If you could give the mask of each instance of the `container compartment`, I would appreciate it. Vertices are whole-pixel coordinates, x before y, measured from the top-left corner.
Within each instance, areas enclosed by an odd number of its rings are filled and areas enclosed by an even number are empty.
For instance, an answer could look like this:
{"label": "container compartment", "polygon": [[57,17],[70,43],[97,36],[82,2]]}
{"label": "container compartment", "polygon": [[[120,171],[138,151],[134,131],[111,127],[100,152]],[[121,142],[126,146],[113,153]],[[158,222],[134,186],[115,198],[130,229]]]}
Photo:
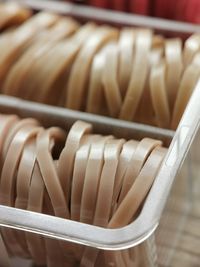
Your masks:
{"label": "container compartment", "polygon": [[[46,254],[45,261],[47,261],[47,266],[57,266],[56,263],[60,266],[65,266],[66,262],[71,262],[71,266],[92,266],[145,266],[155,266],[156,258],[156,249],[154,237],[153,235],[141,244],[135,247],[126,248],[127,245],[123,246],[123,250],[100,250],[71,243],[64,243],[58,240],[54,240],[47,238],[42,238],[43,246],[41,247],[39,240],[42,240],[37,234],[25,233],[27,241],[32,242],[31,249],[31,254],[37,264],[41,264],[37,257],[42,255]],[[92,114],[89,118],[83,114],[75,111],[71,111],[54,107],[51,107],[40,104],[28,102],[14,98],[4,96],[0,96],[0,113],[15,114],[23,118],[33,117],[38,119],[42,122],[45,122],[45,126],[50,127],[56,125],[68,130],[76,120],[80,119],[94,124],[94,133],[113,134],[120,138],[124,137],[139,140],[147,136],[153,138],[157,136],[168,145],[174,134],[174,131],[165,130],[133,123],[125,122],[121,122],[108,118],[103,118]],[[32,222],[39,222],[46,226],[45,220],[50,222],[53,219],[64,221],[64,220],[43,215],[35,214],[33,216],[32,212],[25,212],[17,210],[18,209],[9,208],[11,213],[16,211],[26,214],[32,214],[30,218]],[[25,255],[19,259],[20,258],[14,258],[18,255],[14,253],[11,257],[14,257],[12,266],[15,267],[18,261],[25,265],[30,264],[29,260],[23,261],[22,259]],[[83,262],[80,264],[80,259],[83,252],[87,255],[91,254],[91,262]],[[18,228],[16,218],[22,218],[22,216],[15,214],[15,219],[14,227]],[[58,247],[60,246],[61,251],[64,245],[65,253],[60,253]],[[97,261],[94,265],[92,261],[93,257],[97,257]],[[23,233],[17,232],[16,236],[24,235]],[[95,227],[94,236],[96,230],[98,231],[99,227]],[[2,209],[5,210],[6,206],[2,206]],[[37,215],[43,217],[37,219]],[[5,216],[10,212],[7,210]],[[87,233],[90,237],[90,232]],[[71,222],[77,224],[81,223]],[[102,119],[104,123],[101,122]],[[63,254],[65,255],[63,259]]]}
{"label": "container compartment", "polygon": [[[155,184],[150,192],[154,191],[155,198],[156,187],[164,191],[169,190],[171,182],[175,181],[166,206],[159,223],[155,234],[152,234],[155,228],[155,224],[148,224],[151,228],[149,232],[139,239],[132,239],[135,233],[131,226],[137,225],[137,220],[125,228],[119,229],[118,236],[118,244],[114,241],[114,247],[112,243],[114,239],[111,233],[116,230],[107,230],[102,234],[106,238],[109,232],[111,238],[106,240],[107,244],[98,243],[98,241],[101,229],[97,227],[84,225],[79,223],[67,221],[53,217],[31,213],[1,206],[0,208],[1,214],[0,218],[1,224],[21,229],[40,233],[44,236],[50,236],[54,238],[61,238],[72,241],[84,243],[81,247],[85,249],[87,245],[101,249],[100,254],[104,253],[109,255],[109,253],[122,257],[124,264],[128,259],[129,264],[124,266],[173,266],[174,262],[178,264],[180,258],[175,255],[182,253],[183,240],[185,237],[185,232],[188,231],[188,221],[194,223],[191,219],[192,211],[198,218],[197,209],[193,208],[194,203],[192,193],[195,189],[191,178],[196,176],[191,175],[191,156],[193,163],[198,162],[198,152],[196,142],[198,143],[199,136],[198,132],[190,141],[194,140],[192,145],[184,161],[185,150],[177,146],[178,152],[176,156],[183,153],[180,162],[183,162],[181,169],[177,162],[177,156],[174,160],[174,146],[175,138],[179,140],[179,145],[186,139],[181,140],[180,135],[171,131],[160,129],[154,127],[125,122],[120,125],[119,121],[108,118],[105,119],[98,116],[92,115],[89,118],[84,114],[74,111],[73,112],[55,107],[51,107],[40,104],[28,102],[13,98],[0,96],[0,112],[7,113],[14,113],[23,117],[29,117],[31,116],[46,122],[46,126],[52,126],[56,122],[61,127],[66,128],[66,121],[70,125],[77,119],[85,120],[94,123],[96,133],[113,133],[119,135],[125,133],[121,130],[124,129],[127,137],[127,130],[130,138],[141,138],[145,136],[153,137],[157,136],[169,144],[171,141],[170,151],[172,156],[167,156],[163,166],[167,171],[178,168],[180,172],[175,176],[171,175],[167,176],[165,172],[162,172],[160,181],[164,180],[164,176],[168,181],[168,185],[165,189],[161,188],[162,184]],[[159,212],[162,212],[162,207],[167,196],[164,192],[160,199],[160,203],[156,200],[159,207]],[[149,210],[152,205],[152,200],[148,199],[154,194],[150,194],[144,207]],[[197,257],[186,260],[184,266],[190,266],[191,262],[195,261]],[[146,226],[149,211],[140,223],[143,223],[142,227]],[[74,247],[76,252],[80,245],[76,245],[70,242],[70,246]],[[13,267],[17,266],[19,260],[13,259]],[[94,235],[93,244],[86,240]],[[127,240],[125,244],[119,244],[125,236]],[[78,231],[77,236],[72,237],[70,234],[75,235],[73,230]],[[24,266],[28,266],[29,261],[23,261]],[[79,263],[75,262],[72,266],[79,266]],[[101,118],[106,122],[101,125]],[[193,137],[195,130],[191,129]],[[129,240],[127,235],[133,235]],[[154,218],[152,222],[157,218],[154,213]],[[100,266],[104,266],[100,260]],[[111,266],[117,266],[112,262]],[[139,259],[137,263],[135,258]],[[104,245],[107,250],[103,249]],[[60,242],[57,240],[52,242]],[[141,214],[144,215],[143,210]],[[109,126],[108,129],[105,125]]]}

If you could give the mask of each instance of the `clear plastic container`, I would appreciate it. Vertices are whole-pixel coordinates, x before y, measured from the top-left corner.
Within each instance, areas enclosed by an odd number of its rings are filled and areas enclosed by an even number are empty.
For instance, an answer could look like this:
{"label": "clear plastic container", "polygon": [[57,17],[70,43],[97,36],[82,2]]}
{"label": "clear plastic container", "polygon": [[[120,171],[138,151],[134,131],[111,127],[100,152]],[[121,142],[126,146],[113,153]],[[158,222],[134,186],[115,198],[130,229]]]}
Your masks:
{"label": "clear plastic container", "polygon": [[[199,266],[200,258],[198,223],[200,212],[198,207],[199,195],[198,190],[199,184],[198,171],[200,158],[198,146],[200,136],[199,132],[200,114],[199,100],[200,96],[200,81],[195,89],[176,132],[140,124],[127,122],[69,110],[61,108],[52,107],[20,100],[15,98],[0,96],[0,112],[9,114],[14,113],[22,117],[36,117],[46,126],[55,125],[63,127],[70,126],[76,119],[92,122],[95,133],[112,134],[121,137],[140,139],[142,137],[153,137],[163,140],[166,146],[169,146],[168,152],[141,211],[137,219],[132,223],[125,227],[117,229],[107,229],[41,214],[0,206],[0,226],[14,228],[44,236],[50,246],[56,248],[57,242],[66,241],[78,252],[87,246],[94,250],[98,249],[98,261],[96,266],[126,267],[181,266]],[[195,31],[199,31],[200,27],[179,23],[175,23],[123,14],[114,15],[110,12],[98,10],[91,8],[75,7],[69,4],[46,1],[28,1],[22,1],[36,10],[42,8],[54,10],[58,12],[69,14],[84,20],[95,19],[104,22],[121,25],[149,26],[167,34],[183,36]],[[32,262],[19,258],[11,258],[12,267],[22,266],[30,266]],[[73,262],[71,266],[80,266],[74,255],[66,245],[66,259]],[[59,252],[55,249],[55,255],[49,255],[55,260]],[[7,266],[0,256],[0,266]],[[61,267],[63,263],[58,261],[57,266]],[[102,255],[106,255],[107,262],[104,261]]]}

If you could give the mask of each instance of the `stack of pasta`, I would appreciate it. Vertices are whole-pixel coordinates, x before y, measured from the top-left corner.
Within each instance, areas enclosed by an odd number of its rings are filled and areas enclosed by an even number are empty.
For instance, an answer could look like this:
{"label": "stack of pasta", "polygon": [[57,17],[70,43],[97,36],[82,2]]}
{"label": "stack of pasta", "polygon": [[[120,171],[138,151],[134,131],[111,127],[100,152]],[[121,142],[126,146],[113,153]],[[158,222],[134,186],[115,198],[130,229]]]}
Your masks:
{"label": "stack of pasta", "polygon": [[99,26],[92,22],[81,25],[72,18],[59,16],[51,13],[43,12],[32,15],[30,11],[10,4],[1,4],[0,9],[0,27],[1,31],[0,38],[0,90],[2,94],[7,94],[29,100],[112,117],[130,121],[145,123],[165,128],[176,128],[191,95],[199,78],[200,70],[200,56],[199,52],[200,44],[200,34],[195,34],[187,39],[185,43],[179,38],[168,38],[153,33],[151,29],[131,28],[124,28],[120,29],[106,25]]}
{"label": "stack of pasta", "polygon": [[[31,118],[21,119],[14,115],[0,115],[1,168],[0,173],[0,204],[36,212],[44,213],[62,218],[69,219],[106,228],[116,228],[125,226],[131,222],[137,217],[162,163],[167,150],[163,147],[161,141],[145,138],[140,141],[117,139],[113,136],[104,136],[92,133],[92,125],[81,121],[76,121],[68,131],[55,127],[44,129],[37,120]],[[99,250],[48,239],[26,232],[22,232],[6,228],[1,228],[2,240],[0,237],[1,257],[19,256],[25,258],[31,258],[37,265],[58,266],[111,266],[121,267],[126,266],[139,266],[144,260],[139,248],[132,249],[130,255],[128,251],[118,252],[99,252]]]}

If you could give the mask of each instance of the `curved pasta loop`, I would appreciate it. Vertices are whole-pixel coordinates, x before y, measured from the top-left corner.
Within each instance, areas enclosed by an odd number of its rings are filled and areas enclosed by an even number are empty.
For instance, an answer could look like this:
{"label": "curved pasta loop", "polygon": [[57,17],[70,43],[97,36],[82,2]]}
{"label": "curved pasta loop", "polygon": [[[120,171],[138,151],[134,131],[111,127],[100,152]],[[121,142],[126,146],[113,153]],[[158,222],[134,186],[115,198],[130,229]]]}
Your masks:
{"label": "curved pasta loop", "polygon": [[[10,70],[3,84],[2,89],[3,93],[16,96],[20,96],[25,99],[27,95],[30,95],[30,93],[26,94],[29,89],[29,84],[27,79],[27,75],[31,75],[34,64],[40,57],[45,55],[49,50],[53,48],[57,42],[71,35],[77,29],[78,25],[75,21],[69,18],[61,19],[54,25],[49,29],[39,35],[37,39],[33,41],[31,45],[24,51],[20,57]],[[37,71],[39,70],[37,67]]]}
{"label": "curved pasta loop", "polygon": [[[13,196],[14,190],[14,184],[15,182],[13,181],[15,172],[19,162],[25,143],[33,136],[35,136],[38,132],[40,128],[27,125],[20,129],[16,134],[10,144],[5,158],[4,163],[1,174],[0,189],[0,200],[1,204],[5,205],[9,205],[13,206],[14,194]],[[11,167],[9,162],[13,162]]]}
{"label": "curved pasta loop", "polygon": [[[155,141],[150,139],[144,139],[143,142],[139,143],[136,150],[134,151],[135,159],[136,161],[138,155],[141,162],[144,165],[137,174],[137,176],[131,186],[128,192],[118,206],[114,211],[112,216],[107,227],[112,228],[121,227],[121,225],[125,226],[127,224],[135,217],[139,207],[139,202],[142,203],[142,198],[147,194],[152,183],[155,178],[160,165],[163,159],[165,154],[165,150],[161,150],[164,149],[160,147],[161,143]],[[117,252],[104,251],[104,255],[107,266],[111,264],[116,267],[125,266],[127,261],[132,261],[131,258],[134,255],[127,255],[126,252]],[[137,254],[134,260],[137,266],[141,261],[140,254]],[[133,166],[132,162],[130,161],[129,167],[135,167],[137,168],[136,164]],[[134,191],[134,194],[130,193]],[[143,154],[144,160],[142,157]],[[149,171],[149,174],[146,173]],[[148,179],[148,181],[145,180]]]}
{"label": "curved pasta loop", "polygon": [[117,204],[118,200],[122,186],[124,180],[124,176],[126,172],[128,167],[130,166],[130,162],[137,146],[138,145],[137,141],[134,141],[133,140],[126,142],[123,146],[123,147],[119,157],[119,161],[116,172],[116,176],[114,185],[114,189],[112,205],[112,213],[111,211],[112,215],[116,207],[116,202]]}
{"label": "curved pasta loop", "polygon": [[49,27],[54,24],[58,20],[58,16],[48,13],[42,12],[32,17],[20,26],[5,38],[4,37],[0,38],[0,83],[2,87],[2,85],[4,81],[4,78],[8,72],[12,65],[17,59],[22,52],[23,51],[28,47],[31,41],[34,37],[37,31],[42,30]]}
{"label": "curved pasta loop", "polygon": [[[14,206],[19,209],[27,209],[28,207],[29,189],[30,183],[31,185],[32,174],[34,170],[34,167],[36,159],[36,150],[35,148],[36,142],[34,137],[29,140],[28,140],[22,153],[22,154],[19,165],[18,164],[18,169],[16,181],[16,193],[15,204]],[[15,234],[17,237],[18,241],[26,252],[28,255],[29,253],[25,233],[20,231],[16,231]]]}
{"label": "curved pasta loop", "polygon": [[166,87],[168,98],[170,110],[173,110],[175,100],[176,100],[177,89],[180,83],[181,75],[183,70],[182,53],[182,43],[181,39],[175,38],[177,39],[170,39],[165,41],[165,48],[166,68]]}
{"label": "curved pasta loop", "polygon": [[[84,104],[83,99],[86,95],[86,88],[90,69],[93,58],[97,51],[106,43],[111,40],[115,40],[118,35],[118,31],[114,28],[106,26],[101,26],[88,40],[83,47],[77,57],[72,67],[67,88],[67,92],[66,107],[74,109],[81,109]],[[76,88],[76,90],[73,89]]]}
{"label": "curved pasta loop", "polygon": [[[31,138],[37,135],[37,134],[40,129],[38,126],[34,127],[27,124],[27,125],[20,129],[13,138],[9,146],[4,162],[1,174],[0,189],[0,202],[2,205],[15,206],[15,189],[16,179],[15,174],[17,170],[20,159],[26,142]],[[14,254],[14,252],[18,251],[18,255],[26,255],[26,249],[21,248],[16,237],[15,232],[11,229],[3,229],[2,232],[4,238],[5,238],[7,246],[8,246],[11,253]],[[13,162],[11,166],[9,162]]]}
{"label": "curved pasta loop", "polygon": [[[27,210],[31,211],[36,212],[42,213],[43,211],[44,197],[45,187],[41,172],[40,171],[37,161],[34,162],[33,170],[29,187],[28,197]],[[31,233],[25,232],[25,236],[27,244],[31,257],[37,265],[42,265],[46,264],[46,252],[45,245],[44,241],[42,237]],[[34,156],[36,160],[36,145],[35,147],[35,152]],[[36,144],[36,139],[35,142]]]}
{"label": "curved pasta loop", "polygon": [[119,85],[122,97],[124,97],[128,86],[128,82],[130,78],[133,64],[134,56],[134,50],[136,35],[136,31],[131,28],[125,28],[121,30],[119,39],[118,43],[119,49],[119,76]]}
{"label": "curved pasta loop", "polygon": [[[74,60],[78,51],[77,47],[73,45],[74,44],[70,42],[64,45],[56,44],[54,47],[52,46],[46,55],[42,56],[39,61],[35,64],[34,74],[38,73],[38,70],[40,70],[40,75],[38,75],[34,83],[30,84],[30,85],[27,91],[27,99],[33,100],[39,102],[50,104],[59,104],[62,96],[61,92],[57,87],[55,91],[53,85],[63,73],[66,74]],[[41,87],[43,90],[36,95],[34,91]],[[44,64],[50,59],[49,64]],[[31,81],[31,76],[29,73],[29,78]],[[56,52],[56,56],[54,58],[53,56]]]}
{"label": "curved pasta loop", "polygon": [[200,47],[200,34],[196,33],[188,38],[185,43],[183,53],[183,61],[186,68],[191,62],[192,62],[193,58],[198,51],[199,51]]}
{"label": "curved pasta loop", "polygon": [[[84,182],[86,171],[88,161],[92,143],[97,142],[102,139],[102,136],[98,135],[86,135],[82,137],[80,146],[76,153],[74,165],[72,184],[71,197],[70,204],[71,202],[71,210],[70,208],[71,214],[71,219],[73,220],[80,221],[81,207],[81,203],[83,190]],[[83,250],[81,246],[77,247],[74,246],[74,251],[77,259],[80,261],[81,256]]]}
{"label": "curved pasta loop", "polygon": [[26,126],[39,126],[39,123],[35,119],[29,118],[19,121],[17,117],[13,124],[11,128],[10,128],[4,143],[3,145],[2,152],[2,157],[4,161],[6,156],[6,155],[9,148],[10,144],[12,141],[14,137],[18,132],[20,129]]}
{"label": "curved pasta loop", "polygon": [[58,176],[55,167],[51,153],[50,148],[50,142],[51,138],[56,139],[57,143],[59,140],[60,142],[65,140],[65,134],[61,129],[57,128],[50,128],[48,131],[39,133],[39,136],[37,140],[36,148],[36,152],[38,165],[44,181],[45,186],[50,197],[54,212],[56,216],[63,218],[69,218],[69,212],[68,207],[66,203],[64,193]]}
{"label": "curved pasta loop", "polygon": [[8,137],[7,136],[10,131],[14,126],[16,122],[17,122],[19,118],[17,116],[13,115],[14,116],[1,115],[0,118],[1,123],[0,126],[0,145],[1,153],[0,158],[1,166],[2,168],[3,160],[5,159],[3,159],[5,155],[4,155],[3,151],[5,144],[6,141]]}
{"label": "curved pasta loop", "polygon": [[74,166],[72,183],[71,200],[71,219],[73,220],[80,221],[80,217],[81,203],[83,188],[86,170],[88,160],[91,148],[91,144],[94,142],[98,142],[102,137],[98,135],[85,135],[82,139],[80,148],[78,149],[76,153]]}
{"label": "curved pasta loop", "polygon": [[84,182],[82,194],[81,205],[80,217],[80,221],[85,223],[92,224],[93,222],[95,213],[97,197],[97,193],[99,189],[99,184],[103,168],[104,160],[104,152],[106,144],[106,143],[110,141],[108,140],[113,138],[112,136],[108,136],[108,137],[103,138],[95,143],[92,144],[87,163]]}
{"label": "curved pasta loop", "polygon": [[156,46],[150,51],[149,58],[149,66],[148,73],[144,89],[143,95],[141,99],[140,104],[137,111],[136,116],[136,120],[139,122],[147,124],[156,125],[154,112],[153,105],[151,97],[150,88],[150,79],[151,69],[160,62],[163,55],[164,50],[162,46]]}
{"label": "curved pasta loop", "polygon": [[[55,261],[62,266],[61,262],[64,261],[62,254],[62,252],[57,248],[61,245],[57,241],[46,239],[45,240],[41,237],[37,235],[29,233],[26,233],[26,239],[28,244],[29,250],[35,262],[39,265],[56,266]],[[45,192],[45,185],[44,180],[37,161],[36,160],[34,167],[31,183],[29,191],[28,210],[39,212],[44,212],[52,215],[54,214],[52,205],[50,199]],[[50,129],[51,134],[51,139],[49,145],[49,150],[52,151],[56,144],[59,140],[63,133],[56,133],[56,129]],[[53,133],[59,139],[54,141]],[[38,135],[37,140],[41,137]],[[36,146],[35,149],[36,151]]]}
{"label": "curved pasta loop", "polygon": [[[52,211],[55,216],[63,218],[69,218],[70,216],[68,204],[66,201],[63,188],[60,181],[52,154],[51,138],[54,146],[55,142],[64,142],[66,135],[64,131],[59,128],[53,127],[46,131],[41,132],[38,137],[36,145],[36,151],[38,166],[41,173],[44,184],[51,202],[50,206],[52,206]],[[56,266],[57,263],[61,264],[63,260],[66,262],[66,266],[71,266],[71,261],[70,263],[68,257],[64,260],[65,254],[71,253],[71,248],[68,244],[61,241],[57,242],[52,240],[45,240],[47,252],[47,266]],[[57,253],[57,249],[60,247],[61,251]]]}
{"label": "curved pasta loop", "polygon": [[190,97],[199,79],[200,71],[200,53],[197,53],[194,58],[191,64],[186,68],[184,72],[179,86],[175,103],[172,116],[171,127],[172,129],[176,129],[189,100]]}
{"label": "curved pasta loop", "polygon": [[[84,43],[87,38],[92,32],[95,28],[95,25],[91,23],[88,23],[77,31],[71,36],[62,42],[52,43],[51,47],[46,47],[45,53],[41,51],[40,55],[31,67],[29,72],[24,83],[24,85],[28,84],[28,88],[26,88],[26,93],[24,98],[35,100],[40,102],[44,102],[52,104],[57,104],[61,101],[59,98],[63,97],[64,91],[62,95],[55,85],[55,91],[54,88],[54,84],[62,75],[62,74],[66,75],[66,72],[73,62],[79,50]],[[41,93],[35,94],[35,90],[39,90],[41,86],[43,89]],[[65,80],[63,85],[61,83],[61,89],[65,87]],[[32,80],[33,75],[38,77],[33,81]],[[50,64],[46,64],[47,61]]]}
{"label": "curved pasta loop", "polygon": [[122,99],[118,82],[117,78],[118,74],[118,55],[117,57],[118,51],[117,46],[118,45],[114,44],[108,47],[110,48],[106,51],[106,60],[103,73],[103,77],[104,93],[107,104],[108,109],[110,117],[118,117],[122,103]]}
{"label": "curved pasta loop", "polygon": [[29,85],[27,82],[27,76],[30,72],[30,68],[34,65],[35,60],[36,60],[46,51],[51,48],[51,44],[50,43],[46,44],[42,44],[45,42],[42,40],[34,44],[29,47],[21,56],[11,69],[8,74],[3,85],[2,86],[2,90],[4,94],[6,94],[14,96],[18,96],[25,99],[29,93]]}
{"label": "curved pasta loop", "polygon": [[[114,188],[117,171],[120,153],[125,142],[125,140],[121,139],[123,140],[109,140],[106,145],[105,147],[104,156],[104,164],[101,175],[98,192],[96,206],[93,223],[94,225],[106,227],[108,223],[111,213],[112,201],[114,192]],[[105,202],[106,199],[106,204]]]}
{"label": "curved pasta loop", "polygon": [[[96,206],[94,215],[93,224],[102,227],[106,227],[109,221],[111,214],[112,202],[114,190],[114,187],[119,158],[120,153],[125,140],[111,140],[105,145],[104,156],[104,163],[99,183],[98,193],[97,195]],[[80,266],[86,266],[90,267],[94,266],[95,262],[99,252],[100,251],[89,248],[86,248],[83,254],[81,261]]]}
{"label": "curved pasta loop", "polygon": [[152,151],[153,150],[158,146],[162,144],[160,141],[154,140],[149,138],[145,138],[140,141],[140,142],[135,149],[129,163],[129,165],[124,174],[122,187],[121,188],[120,197],[119,195],[118,206],[122,202],[125,197],[133,184],[134,183],[136,178],[140,172],[146,160]]}
{"label": "curved pasta loop", "polygon": [[62,187],[64,191],[64,194],[67,200],[67,203],[69,203],[70,196],[71,192],[71,178],[73,171],[73,166],[76,153],[77,149],[79,148],[82,137],[86,134],[90,133],[92,129],[91,125],[87,123],[79,121],[77,121],[72,127],[69,132],[66,141],[65,146],[60,155],[58,162],[58,173]]}
{"label": "curved pasta loop", "polygon": [[109,42],[111,43],[106,44],[94,57],[90,73],[89,85],[87,98],[86,111],[91,113],[102,114],[104,111],[102,106],[103,106],[104,99],[103,82],[103,75],[106,62],[108,60],[106,56],[107,56],[107,51],[113,46],[113,42]]}
{"label": "curved pasta loop", "polygon": [[149,65],[148,58],[150,50],[152,43],[152,32],[149,30],[138,30],[137,34],[136,35],[135,52],[135,56],[131,76],[126,94],[120,111],[119,117],[120,119],[131,120],[133,119],[137,110],[143,92],[146,79]]}
{"label": "curved pasta loop", "polygon": [[120,205],[111,219],[108,225],[108,228],[116,228],[124,226],[128,224],[134,216],[139,207],[143,200],[146,196],[159,170],[159,168],[164,158],[166,151],[166,150],[159,146],[154,149],[149,157],[146,161],[145,165],[144,166],[137,177],[135,181]]}
{"label": "curved pasta loop", "polygon": [[169,104],[166,87],[166,79],[165,81],[166,73],[166,68],[165,63],[161,61],[160,64],[154,66],[151,71],[150,78],[150,87],[151,97],[155,114],[157,125],[164,128],[169,128],[170,124],[170,111]]}
{"label": "curved pasta loop", "polygon": [[[92,144],[91,147],[86,168],[82,194],[81,203],[80,218],[80,222],[91,224],[94,222],[99,189],[101,178],[102,173],[104,168],[104,156],[106,144],[113,136],[107,136],[109,137],[102,138],[95,143]],[[93,262],[98,254],[96,250],[94,251],[88,250],[83,248],[80,254],[81,259],[80,266],[85,266],[85,260],[87,264],[89,264],[88,259],[88,253],[94,256]]]}

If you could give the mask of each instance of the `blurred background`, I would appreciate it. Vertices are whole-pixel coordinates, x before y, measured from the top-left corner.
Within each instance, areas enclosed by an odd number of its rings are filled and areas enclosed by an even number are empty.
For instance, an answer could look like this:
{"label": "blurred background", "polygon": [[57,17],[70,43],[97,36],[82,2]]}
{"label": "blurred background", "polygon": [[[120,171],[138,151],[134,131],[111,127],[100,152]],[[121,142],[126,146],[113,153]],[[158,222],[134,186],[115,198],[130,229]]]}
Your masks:
{"label": "blurred background", "polygon": [[163,18],[168,19],[189,22],[196,23],[200,23],[200,0],[72,0],[67,2],[72,2],[82,4],[89,5],[102,8],[115,10],[144,15]]}

